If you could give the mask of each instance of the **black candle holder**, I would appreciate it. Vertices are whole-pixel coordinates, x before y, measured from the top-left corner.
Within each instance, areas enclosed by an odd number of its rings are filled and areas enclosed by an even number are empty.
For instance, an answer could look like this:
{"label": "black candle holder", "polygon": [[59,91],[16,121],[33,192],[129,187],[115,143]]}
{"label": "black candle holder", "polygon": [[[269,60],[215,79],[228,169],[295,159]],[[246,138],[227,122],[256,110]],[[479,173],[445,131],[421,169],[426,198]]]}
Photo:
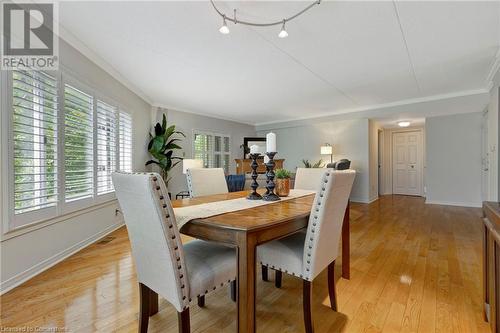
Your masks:
{"label": "black candle holder", "polygon": [[262,199],[266,201],[276,201],[281,200],[279,196],[274,193],[275,184],[274,181],[275,176],[274,169],[275,166],[274,157],[277,153],[278,152],[266,152],[266,154],[269,158],[269,160],[266,164],[267,171],[266,174],[268,182],[267,183],[267,187],[266,185],[267,191],[265,195],[264,195]]}
{"label": "black candle holder", "polygon": [[256,153],[252,154],[253,153],[249,154],[249,155],[252,160],[251,164],[250,165],[252,169],[251,178],[252,178],[252,182],[250,186],[252,188],[252,192],[247,196],[247,199],[252,200],[261,200],[262,196],[256,191],[258,187],[258,183],[256,180],[258,176],[257,169],[258,166],[257,159],[260,155],[260,153]]}

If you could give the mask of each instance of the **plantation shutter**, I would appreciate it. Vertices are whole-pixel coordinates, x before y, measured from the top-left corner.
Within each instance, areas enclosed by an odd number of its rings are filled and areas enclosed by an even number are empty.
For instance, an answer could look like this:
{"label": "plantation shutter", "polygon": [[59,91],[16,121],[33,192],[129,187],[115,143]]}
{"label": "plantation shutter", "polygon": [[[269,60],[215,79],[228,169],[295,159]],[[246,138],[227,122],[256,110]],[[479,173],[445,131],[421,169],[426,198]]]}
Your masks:
{"label": "plantation shutter", "polygon": [[97,103],[97,194],[99,195],[112,192],[114,189],[111,177],[112,172],[116,171],[116,158],[117,154],[116,143],[117,130],[116,132],[117,116],[117,108],[98,100]]}
{"label": "plantation shutter", "polygon": [[65,166],[65,198],[66,202],[92,197],[94,190],[94,179],[93,116],[93,97],[69,85],[65,85],[64,92],[65,124],[65,139],[64,144]]}
{"label": "plantation shutter", "polygon": [[212,168],[214,165],[214,153],[213,155],[214,147],[214,137],[212,134],[199,132],[194,134],[194,159],[198,159],[203,160],[204,168]]}
{"label": "plantation shutter", "polygon": [[23,71],[13,70],[12,75],[12,100],[13,110],[12,119],[14,178],[13,188],[14,194],[14,215],[49,207],[56,206],[58,197],[57,188],[57,121],[58,113],[57,82],[55,78],[40,71]]}
{"label": "plantation shutter", "polygon": [[119,119],[120,132],[119,135],[119,145],[120,149],[119,153],[120,159],[120,170],[126,172],[132,172],[132,117],[125,112],[120,112]]}

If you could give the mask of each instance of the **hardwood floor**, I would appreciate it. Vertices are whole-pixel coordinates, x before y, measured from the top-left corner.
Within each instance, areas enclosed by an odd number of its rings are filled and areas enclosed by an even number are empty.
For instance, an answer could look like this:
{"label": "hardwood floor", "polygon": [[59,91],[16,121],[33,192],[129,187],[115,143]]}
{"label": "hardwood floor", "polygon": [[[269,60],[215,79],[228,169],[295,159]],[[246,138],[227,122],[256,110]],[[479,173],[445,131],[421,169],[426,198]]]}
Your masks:
{"label": "hardwood floor", "polygon": [[[481,226],[479,209],[432,205],[425,205],[423,199],[403,196],[386,196],[371,205],[351,204],[351,280],[340,279],[340,257],[337,261],[336,280],[339,313],[332,311],[328,302],[327,269],[313,282],[313,310],[317,332],[489,332],[489,325],[483,321],[482,308]],[[126,229],[122,228],[112,234],[113,240],[104,244],[96,243],[1,297],[1,316],[0,329],[7,327],[59,327],[71,332],[136,332],[138,324],[139,294]],[[262,282],[259,275],[257,289],[257,332],[303,332],[302,303],[302,280],[283,275],[283,285],[281,289],[274,288],[274,273],[269,271],[270,282]],[[222,290],[206,296],[206,308],[200,309],[194,301],[191,307],[191,327],[193,332],[235,332],[236,307],[228,295],[229,291]],[[177,312],[167,302],[161,300],[159,313],[150,319],[149,332],[177,332]]]}

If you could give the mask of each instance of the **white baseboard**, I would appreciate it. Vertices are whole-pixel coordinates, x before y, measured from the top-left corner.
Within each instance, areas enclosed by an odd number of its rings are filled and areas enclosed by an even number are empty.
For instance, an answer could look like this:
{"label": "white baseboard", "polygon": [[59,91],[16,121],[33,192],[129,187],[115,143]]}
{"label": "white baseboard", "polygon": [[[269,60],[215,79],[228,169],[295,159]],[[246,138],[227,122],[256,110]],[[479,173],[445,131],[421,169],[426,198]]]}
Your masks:
{"label": "white baseboard", "polygon": [[378,195],[377,197],[376,197],[372,199],[366,199],[354,198],[350,198],[350,201],[353,202],[360,203],[369,204],[379,199]]}
{"label": "white baseboard", "polygon": [[482,207],[482,203],[480,202],[456,202],[448,201],[432,200],[426,199],[425,203],[427,204],[442,205],[458,206],[465,207],[471,207],[478,208]]}
{"label": "white baseboard", "polygon": [[120,221],[93,235],[47,259],[12,277],[0,284],[0,295],[1,295],[18,286],[37,275],[50,268],[72,255],[95,242],[108,234],[116,230],[124,225],[123,221]]}

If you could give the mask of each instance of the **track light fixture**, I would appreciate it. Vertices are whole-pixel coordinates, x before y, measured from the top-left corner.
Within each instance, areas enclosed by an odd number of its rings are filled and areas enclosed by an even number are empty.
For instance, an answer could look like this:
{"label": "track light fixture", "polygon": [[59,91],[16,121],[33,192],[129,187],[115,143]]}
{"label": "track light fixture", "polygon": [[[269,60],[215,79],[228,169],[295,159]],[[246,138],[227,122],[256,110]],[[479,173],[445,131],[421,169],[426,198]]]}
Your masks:
{"label": "track light fixture", "polygon": [[210,0],[211,3],[217,14],[221,16],[223,20],[223,25],[219,28],[220,33],[225,34],[229,34],[229,29],[227,26],[227,21],[233,22],[235,24],[241,24],[250,26],[265,27],[278,25],[282,25],[281,30],[278,35],[279,38],[284,38],[288,37],[288,33],[285,28],[285,24],[301,15],[316,5],[320,4],[322,0],[317,0],[312,3],[294,15],[283,19],[279,21],[269,22],[268,23],[262,22],[255,22],[245,21],[237,19],[236,14],[236,9],[233,10],[234,14],[233,18],[228,17],[221,11],[215,6],[214,0]]}
{"label": "track light fixture", "polygon": [[284,38],[288,37],[288,34],[286,30],[285,29],[285,25],[286,21],[284,20],[283,19],[283,23],[280,33],[278,35],[279,38]]}
{"label": "track light fixture", "polygon": [[219,32],[223,34],[229,34],[230,32],[229,28],[227,27],[226,18],[224,14],[223,17],[223,25],[220,27]]}

